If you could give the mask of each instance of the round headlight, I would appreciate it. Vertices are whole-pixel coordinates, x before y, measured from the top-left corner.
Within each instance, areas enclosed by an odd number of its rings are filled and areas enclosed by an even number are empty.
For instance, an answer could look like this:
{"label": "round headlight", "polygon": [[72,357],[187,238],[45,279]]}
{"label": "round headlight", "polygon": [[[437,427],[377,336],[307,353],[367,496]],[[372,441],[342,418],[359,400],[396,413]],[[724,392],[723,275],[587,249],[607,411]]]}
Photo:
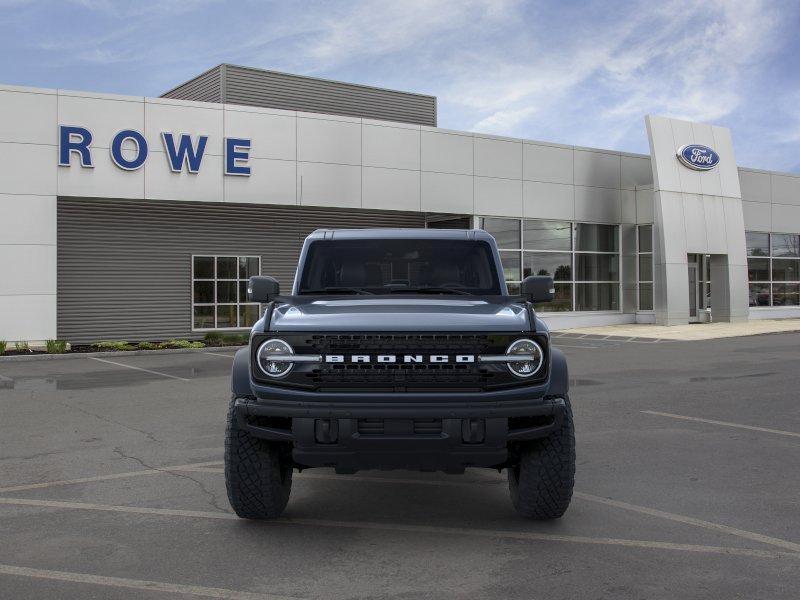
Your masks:
{"label": "round headlight", "polygon": [[282,377],[288,374],[292,368],[293,363],[274,359],[278,357],[295,354],[292,347],[284,341],[279,339],[270,339],[261,344],[256,355],[258,365],[261,371],[267,376],[277,378]]}
{"label": "round headlight", "polygon": [[544,359],[544,354],[541,346],[537,343],[529,339],[521,339],[513,342],[506,351],[509,358],[514,357],[507,364],[510,371],[515,375],[519,377],[525,378],[533,376],[541,369]]}

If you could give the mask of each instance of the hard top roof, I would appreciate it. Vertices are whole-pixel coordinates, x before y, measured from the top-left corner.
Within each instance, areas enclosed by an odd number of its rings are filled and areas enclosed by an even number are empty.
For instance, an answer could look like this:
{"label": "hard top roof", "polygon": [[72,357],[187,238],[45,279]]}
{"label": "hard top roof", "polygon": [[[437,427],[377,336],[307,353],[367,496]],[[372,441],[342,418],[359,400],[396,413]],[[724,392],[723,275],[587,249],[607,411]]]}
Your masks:
{"label": "hard top roof", "polygon": [[309,240],[323,239],[328,240],[341,239],[345,240],[374,239],[427,239],[456,240],[478,240],[493,241],[493,237],[485,231],[480,229],[434,229],[412,228],[372,228],[368,229],[318,229],[308,236]]}

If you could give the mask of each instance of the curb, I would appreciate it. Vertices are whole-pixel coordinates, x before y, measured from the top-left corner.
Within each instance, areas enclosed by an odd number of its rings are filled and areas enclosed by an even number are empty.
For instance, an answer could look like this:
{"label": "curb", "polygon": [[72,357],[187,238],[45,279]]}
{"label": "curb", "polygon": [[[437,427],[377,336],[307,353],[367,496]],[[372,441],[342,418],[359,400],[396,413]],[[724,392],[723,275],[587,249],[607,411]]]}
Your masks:
{"label": "curb", "polygon": [[637,337],[596,334],[587,334],[569,333],[569,330],[561,330],[564,332],[554,332],[550,334],[554,339],[597,341],[620,341],[642,343],[690,342],[699,342],[720,340],[727,339],[738,339],[736,338],[800,333],[800,328],[794,329],[774,331],[745,332],[732,335],[725,335],[709,337],[695,338],[664,338],[635,336]]}
{"label": "curb", "polygon": [[236,351],[247,346],[223,346],[221,347],[186,348],[150,350],[114,351],[58,354],[37,354],[5,356],[0,356],[0,363],[11,362],[22,362],[42,360],[57,360],[99,357],[113,357],[147,355],[182,354],[185,353],[200,353],[212,351],[234,350]]}

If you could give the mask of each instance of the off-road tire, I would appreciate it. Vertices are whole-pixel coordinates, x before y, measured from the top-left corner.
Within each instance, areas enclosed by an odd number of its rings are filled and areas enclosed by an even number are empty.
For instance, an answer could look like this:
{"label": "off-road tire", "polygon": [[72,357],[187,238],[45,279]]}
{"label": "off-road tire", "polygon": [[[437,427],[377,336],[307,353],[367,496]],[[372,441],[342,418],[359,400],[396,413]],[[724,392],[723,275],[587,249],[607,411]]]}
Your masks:
{"label": "off-road tire", "polygon": [[267,519],[278,518],[285,508],[290,495],[292,480],[292,468],[283,464],[279,446],[253,436],[241,429],[237,421],[234,407],[235,399],[231,399],[229,406],[225,442],[224,467],[227,493],[230,504],[239,517],[250,519]]}
{"label": "off-road tire", "polygon": [[509,491],[514,508],[522,516],[539,520],[559,519],[566,511],[570,503],[574,486],[575,466],[575,442],[573,418],[569,398],[565,396],[566,410],[560,428],[547,437],[527,443],[521,450],[519,464],[508,469]]}

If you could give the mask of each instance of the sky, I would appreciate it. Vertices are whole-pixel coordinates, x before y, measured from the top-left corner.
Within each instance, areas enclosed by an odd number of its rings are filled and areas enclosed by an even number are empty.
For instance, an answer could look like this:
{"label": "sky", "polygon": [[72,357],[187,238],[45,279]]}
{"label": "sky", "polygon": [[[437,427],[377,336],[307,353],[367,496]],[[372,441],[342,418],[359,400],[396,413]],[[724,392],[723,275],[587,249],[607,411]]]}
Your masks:
{"label": "sky", "polygon": [[649,153],[643,115],[657,114],[731,127],[738,165],[800,173],[800,2],[775,0],[613,1],[423,0],[298,2],[187,0],[139,0],[120,2],[109,0],[0,0],[0,83],[138,95],[156,96],[210,67],[223,62],[436,95],[439,127],[632,152]]}

